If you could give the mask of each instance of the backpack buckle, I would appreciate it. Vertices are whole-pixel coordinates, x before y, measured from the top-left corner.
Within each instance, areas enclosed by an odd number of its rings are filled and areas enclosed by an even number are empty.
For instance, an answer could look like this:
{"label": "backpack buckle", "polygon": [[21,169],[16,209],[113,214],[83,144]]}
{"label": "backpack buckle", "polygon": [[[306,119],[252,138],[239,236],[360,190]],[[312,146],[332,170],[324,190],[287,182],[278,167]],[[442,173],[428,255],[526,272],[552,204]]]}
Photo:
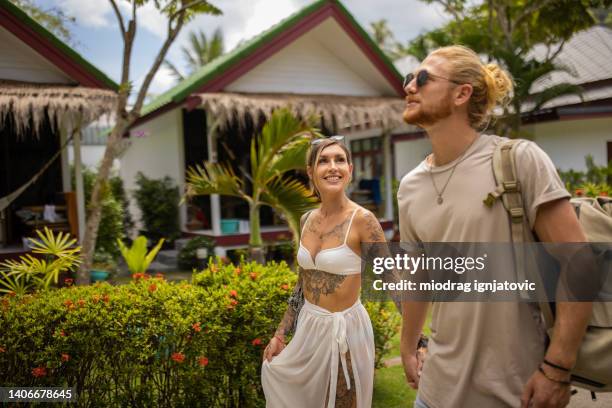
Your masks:
{"label": "backpack buckle", "polygon": [[520,182],[515,180],[516,181],[504,181],[503,183],[504,191],[507,192],[512,193],[521,191],[520,190]]}
{"label": "backpack buckle", "polygon": [[522,223],[524,215],[524,213],[523,208],[517,207],[515,208],[511,208],[509,211],[511,218],[513,223]]}

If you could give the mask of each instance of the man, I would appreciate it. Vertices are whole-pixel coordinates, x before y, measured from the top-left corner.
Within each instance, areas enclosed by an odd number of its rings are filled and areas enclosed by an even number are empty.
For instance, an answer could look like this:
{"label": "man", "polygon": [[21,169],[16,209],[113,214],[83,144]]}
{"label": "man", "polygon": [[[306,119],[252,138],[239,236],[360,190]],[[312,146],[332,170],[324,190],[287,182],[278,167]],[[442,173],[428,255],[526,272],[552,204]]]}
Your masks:
{"label": "man", "polygon": [[[591,312],[591,303],[558,303],[554,334],[546,349],[543,333],[534,319],[534,307],[526,303],[495,302],[483,303],[433,303],[429,354],[421,372],[415,351],[428,309],[428,302],[404,302],[401,344],[402,359],[409,384],[419,390],[416,407],[442,408],[457,407],[565,407],[570,399],[569,372],[575,363],[577,352]],[[484,65],[473,51],[464,47],[454,46],[439,49],[431,53],[405,84],[407,106],[403,116],[406,122],[423,128],[431,140],[433,153],[402,180],[398,193],[401,240],[405,242],[511,242],[511,234],[507,213],[500,200],[489,209],[482,201],[496,187],[491,162],[493,150],[504,138],[479,133],[489,122],[493,109],[507,102],[512,91],[512,80],[497,64]],[[545,153],[533,142],[523,142],[516,153],[517,175],[520,181],[527,219],[531,228],[542,242],[582,242],[586,240],[553,164]]]}

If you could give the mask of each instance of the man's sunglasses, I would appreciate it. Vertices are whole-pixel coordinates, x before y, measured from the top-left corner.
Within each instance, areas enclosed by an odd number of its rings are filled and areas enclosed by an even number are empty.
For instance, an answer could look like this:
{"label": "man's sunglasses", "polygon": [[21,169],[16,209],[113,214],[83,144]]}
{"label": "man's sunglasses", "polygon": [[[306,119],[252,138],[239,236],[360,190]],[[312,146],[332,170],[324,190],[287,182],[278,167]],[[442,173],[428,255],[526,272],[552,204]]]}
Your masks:
{"label": "man's sunglasses", "polygon": [[417,88],[424,86],[430,78],[436,78],[445,80],[456,84],[461,86],[461,83],[457,81],[448,78],[433,74],[424,69],[419,71],[416,75],[414,73],[410,73],[405,76],[403,84],[403,87],[406,88],[412,80],[416,77],[416,82]]}
{"label": "man's sunglasses", "polygon": [[310,144],[313,146],[317,145],[327,140],[331,140],[335,141],[339,143],[344,143],[344,138],[346,137],[339,135],[334,135],[336,136],[331,136],[327,138],[325,137],[311,140]]}

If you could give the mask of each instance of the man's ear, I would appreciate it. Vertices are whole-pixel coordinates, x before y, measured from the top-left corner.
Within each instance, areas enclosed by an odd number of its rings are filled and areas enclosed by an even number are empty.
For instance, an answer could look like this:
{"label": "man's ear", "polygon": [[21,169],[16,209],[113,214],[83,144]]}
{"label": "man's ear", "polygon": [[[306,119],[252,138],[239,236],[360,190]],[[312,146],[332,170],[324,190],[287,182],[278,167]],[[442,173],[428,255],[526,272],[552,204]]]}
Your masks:
{"label": "man's ear", "polygon": [[467,103],[473,92],[473,88],[471,84],[463,84],[458,86],[455,90],[455,95],[454,102],[456,106],[461,106]]}

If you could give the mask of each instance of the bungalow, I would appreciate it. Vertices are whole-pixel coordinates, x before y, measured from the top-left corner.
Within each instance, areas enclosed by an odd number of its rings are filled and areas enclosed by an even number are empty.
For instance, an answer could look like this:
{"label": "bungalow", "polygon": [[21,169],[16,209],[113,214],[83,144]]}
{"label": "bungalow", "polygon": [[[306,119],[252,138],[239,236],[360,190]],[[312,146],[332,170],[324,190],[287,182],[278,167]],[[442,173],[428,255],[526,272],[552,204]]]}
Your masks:
{"label": "bungalow", "polygon": [[[22,237],[31,236],[34,229],[46,226],[56,230],[70,232],[79,238],[84,232],[84,197],[81,173],[80,130],[101,115],[111,111],[115,102],[117,85],[73,50],[7,0],[0,0],[0,170],[0,256],[22,252]],[[73,147],[76,187],[73,192],[67,147],[72,141]]]}
{"label": "bungalow", "polygon": [[[128,191],[134,188],[136,174],[140,171],[149,177],[171,176],[179,186],[184,187],[186,168],[206,160],[248,165],[250,139],[276,107],[289,106],[299,115],[317,114],[321,117],[320,127],[325,134],[344,134],[353,154],[355,173],[352,188],[352,198],[366,205],[378,214],[387,230],[392,233],[393,203],[392,184],[394,162],[391,140],[407,130],[401,119],[404,103],[401,75],[340,2],[335,0],[319,0],[202,68],[197,72],[157,98],[144,108],[143,115],[131,131],[129,146],[122,155],[120,173]],[[232,225],[221,220],[239,220],[248,218],[248,209],[242,203],[231,198],[212,195],[183,207],[180,216],[183,232],[190,235],[201,234],[215,237],[218,254],[224,254],[226,250],[246,246],[248,238],[246,222],[236,222],[237,231],[223,231],[222,226]],[[271,210],[262,209],[262,237],[271,241],[288,230]]]}

